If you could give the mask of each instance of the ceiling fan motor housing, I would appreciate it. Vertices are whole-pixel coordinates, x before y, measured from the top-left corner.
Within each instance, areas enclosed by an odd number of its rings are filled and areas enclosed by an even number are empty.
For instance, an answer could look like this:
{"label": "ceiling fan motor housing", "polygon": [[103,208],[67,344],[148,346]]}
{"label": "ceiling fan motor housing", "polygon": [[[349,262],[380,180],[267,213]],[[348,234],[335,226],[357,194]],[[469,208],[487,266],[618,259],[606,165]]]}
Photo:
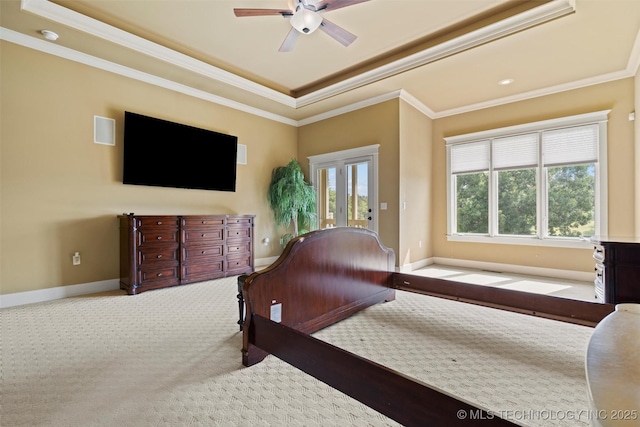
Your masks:
{"label": "ceiling fan motor housing", "polygon": [[298,31],[305,34],[311,33],[318,29],[322,22],[323,18],[315,11],[315,7],[312,5],[308,5],[299,0],[295,5],[295,11],[290,21],[291,25]]}

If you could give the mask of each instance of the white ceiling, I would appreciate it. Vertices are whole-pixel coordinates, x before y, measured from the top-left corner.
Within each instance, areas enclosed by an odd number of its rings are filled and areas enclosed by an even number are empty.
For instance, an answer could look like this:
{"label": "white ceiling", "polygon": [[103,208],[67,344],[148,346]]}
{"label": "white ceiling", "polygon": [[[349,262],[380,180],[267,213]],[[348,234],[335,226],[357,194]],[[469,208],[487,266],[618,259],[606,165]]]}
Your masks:
{"label": "white ceiling", "polygon": [[[52,53],[288,123],[301,125],[330,114],[400,95],[433,118],[635,75],[640,63],[640,0],[373,0],[323,13],[323,17],[359,36],[355,42],[346,48],[321,31],[299,37],[292,52],[277,52],[290,28],[289,20],[280,16],[235,17],[233,8],[287,8],[287,0],[1,0],[0,18],[2,39]],[[43,41],[39,30],[50,29],[61,35],[56,42]],[[513,78],[515,83],[503,87],[496,83],[503,78]]]}

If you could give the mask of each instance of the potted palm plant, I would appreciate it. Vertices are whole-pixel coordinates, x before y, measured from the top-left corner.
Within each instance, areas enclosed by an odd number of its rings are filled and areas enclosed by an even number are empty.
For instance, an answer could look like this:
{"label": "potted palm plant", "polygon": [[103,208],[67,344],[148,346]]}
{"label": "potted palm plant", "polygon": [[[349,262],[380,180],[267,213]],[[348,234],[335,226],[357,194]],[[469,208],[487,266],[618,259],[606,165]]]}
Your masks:
{"label": "potted palm plant", "polygon": [[283,226],[290,230],[293,225],[293,232],[283,235],[280,240],[283,245],[298,235],[303,234],[315,227],[316,217],[316,198],[314,188],[305,181],[303,172],[297,160],[293,159],[286,165],[274,168],[268,192],[268,198],[270,206],[274,213],[274,218],[277,225]]}

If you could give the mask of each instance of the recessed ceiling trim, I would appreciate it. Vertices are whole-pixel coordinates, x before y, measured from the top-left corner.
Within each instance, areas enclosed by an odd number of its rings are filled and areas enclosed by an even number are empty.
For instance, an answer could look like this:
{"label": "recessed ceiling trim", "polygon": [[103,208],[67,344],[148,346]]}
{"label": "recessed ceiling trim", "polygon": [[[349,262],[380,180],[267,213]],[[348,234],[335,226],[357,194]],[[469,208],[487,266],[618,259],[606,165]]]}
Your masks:
{"label": "recessed ceiling trim", "polygon": [[640,29],[636,36],[633,48],[628,61],[627,68],[628,72],[634,75],[637,73],[640,68]]}
{"label": "recessed ceiling trim", "polygon": [[327,111],[298,121],[298,126],[303,126],[354,111],[394,99],[399,97],[402,91],[398,90],[392,92],[380,95],[347,105],[343,107]]}
{"label": "recessed ceiling trim", "polygon": [[574,12],[575,8],[575,0],[554,0],[514,16],[391,63],[303,96],[297,99],[183,54],[152,42],[46,0],[21,0],[21,9],[84,32],[205,76],[264,97],[290,107],[299,108],[382,79],[443,58]]}
{"label": "recessed ceiling trim", "polygon": [[253,107],[182,84],[96,57],[62,46],[55,44],[2,27],[0,27],[0,39],[22,46],[69,60],[109,72],[171,90],[210,102],[288,125],[297,126],[298,121]]}
{"label": "recessed ceiling trim", "polygon": [[563,92],[618,80],[633,77],[635,73],[631,73],[628,69],[606,74],[559,85],[544,88],[484,102],[469,105],[458,108],[443,110],[434,114],[433,118],[436,119],[460,114],[484,109],[512,103]]}
{"label": "recessed ceiling trim", "polygon": [[46,0],[21,0],[21,9],[39,16],[92,35],[182,68],[264,97],[290,107],[296,107],[295,98],[282,93],[191,57],[140,37]]}
{"label": "recessed ceiling trim", "polygon": [[575,12],[574,0],[554,0],[540,6],[466,34],[380,67],[311,93],[297,98],[296,107],[302,107],[342,93],[374,82],[444,58],[515,33]]}
{"label": "recessed ceiling trim", "polygon": [[397,98],[401,99],[416,109],[429,118],[434,118],[436,113],[412,95],[403,89],[402,89],[370,98],[319,114],[298,121],[298,126],[302,126],[310,124],[358,110]]}

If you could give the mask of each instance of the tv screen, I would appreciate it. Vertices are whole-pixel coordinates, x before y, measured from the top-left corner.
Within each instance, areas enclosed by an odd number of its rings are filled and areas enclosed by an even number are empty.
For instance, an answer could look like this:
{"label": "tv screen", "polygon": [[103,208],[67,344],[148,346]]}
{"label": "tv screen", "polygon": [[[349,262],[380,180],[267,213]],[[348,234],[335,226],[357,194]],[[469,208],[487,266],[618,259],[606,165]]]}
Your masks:
{"label": "tv screen", "polygon": [[150,117],[125,111],[123,183],[127,184],[225,191],[235,191],[236,179],[237,137],[212,131]]}

